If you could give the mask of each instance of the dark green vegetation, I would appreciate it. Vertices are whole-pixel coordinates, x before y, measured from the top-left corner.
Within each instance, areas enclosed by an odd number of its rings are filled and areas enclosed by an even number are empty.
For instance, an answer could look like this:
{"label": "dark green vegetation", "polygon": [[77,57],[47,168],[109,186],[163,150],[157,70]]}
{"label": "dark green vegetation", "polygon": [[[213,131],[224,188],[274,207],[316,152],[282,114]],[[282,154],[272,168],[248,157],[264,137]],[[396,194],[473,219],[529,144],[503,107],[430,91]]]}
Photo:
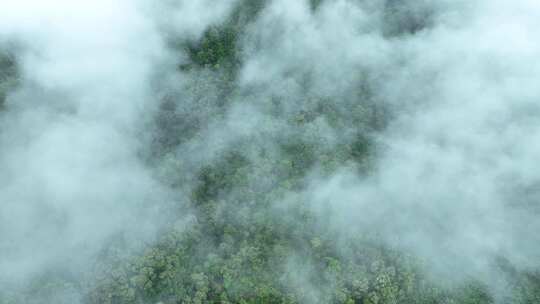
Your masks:
{"label": "dark green vegetation", "polygon": [[[163,99],[155,122],[150,163],[157,167],[157,176],[180,193],[187,193],[187,206],[179,206],[177,219],[168,223],[157,241],[140,252],[130,252],[122,236],[118,236],[103,248],[90,273],[75,273],[58,267],[39,276],[23,295],[0,295],[0,303],[72,303],[79,300],[83,303],[109,304],[132,303],[309,303],[414,304],[457,303],[476,304],[492,303],[498,298],[486,286],[474,281],[450,289],[424,275],[426,265],[407,254],[382,246],[369,234],[340,237],[312,213],[304,197],[291,195],[306,189],[306,175],[315,170],[321,175],[330,174],[346,164],[355,168],[359,175],[368,174],[373,165],[372,159],[378,150],[372,137],[386,126],[385,108],[375,107],[367,84],[360,79],[358,96],[338,99],[318,95],[310,85],[309,74],[301,72],[292,76],[303,90],[294,97],[259,93],[236,85],[239,69],[242,65],[242,42],[246,29],[264,5],[263,1],[245,0],[225,23],[208,29],[200,41],[181,42],[178,47],[187,50],[189,61],[181,64],[178,70],[191,76],[187,93],[170,90]],[[212,132],[212,124],[224,120],[228,110],[237,105],[250,105],[251,100],[260,100],[255,106],[265,115],[254,133],[232,137],[212,157],[188,158],[183,155],[188,147],[208,147],[204,136]],[[540,275],[532,273],[522,273],[501,262],[500,269],[514,279],[504,303],[540,303]],[[13,60],[0,58],[0,105],[13,81]],[[326,129],[348,135],[336,142],[327,142]],[[415,24],[405,31],[408,35],[418,29]],[[322,1],[311,1],[314,11]],[[286,106],[293,102],[299,105],[292,109]],[[186,219],[186,209],[192,214]],[[392,29],[392,35],[401,34]]]}
{"label": "dark green vegetation", "polygon": [[432,22],[432,17],[433,13],[431,10],[429,5],[425,2],[419,1],[413,4],[409,2],[400,0],[387,0],[385,3],[385,9],[383,31],[386,36],[391,37],[410,34],[414,34],[430,26]]}
{"label": "dark green vegetation", "polygon": [[16,86],[17,80],[17,70],[15,58],[9,53],[0,53],[0,111],[4,107],[5,101],[8,93]]}

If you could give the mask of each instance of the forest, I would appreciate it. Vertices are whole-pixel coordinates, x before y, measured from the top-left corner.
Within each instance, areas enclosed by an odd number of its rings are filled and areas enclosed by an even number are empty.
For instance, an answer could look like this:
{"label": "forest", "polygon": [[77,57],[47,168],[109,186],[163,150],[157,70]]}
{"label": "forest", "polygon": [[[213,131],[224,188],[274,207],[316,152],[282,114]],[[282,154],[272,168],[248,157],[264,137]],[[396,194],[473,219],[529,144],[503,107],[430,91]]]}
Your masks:
{"label": "forest", "polygon": [[[513,67],[499,70],[491,60],[471,80],[463,78],[478,61],[519,56],[519,43],[505,51],[495,38],[485,38],[485,49],[464,43],[454,48],[441,42],[468,36],[463,24],[444,23],[454,6],[446,1],[417,1],[320,0],[300,1],[243,0],[232,3],[222,18],[210,23],[193,36],[157,25],[167,56],[140,79],[127,75],[142,70],[137,62],[127,70],[125,82],[117,81],[114,59],[93,68],[50,64],[38,73],[35,59],[72,55],[69,50],[47,53],[42,57],[24,51],[25,43],[0,39],[0,166],[10,167],[0,177],[8,186],[0,187],[0,238],[0,304],[36,303],[126,304],[269,303],[420,304],[540,304],[540,257],[535,232],[538,209],[534,172],[517,170],[536,167],[533,157],[517,148],[520,126],[527,127],[530,143],[537,137],[536,89],[520,94],[510,89],[497,95],[517,100],[509,109],[471,101],[489,99],[482,94],[513,76]],[[99,128],[93,124],[117,130],[119,134],[85,144],[78,142]],[[11,213],[20,220],[47,218],[20,233],[6,224]],[[500,135],[499,117],[519,129],[512,136]],[[40,189],[57,178],[62,180],[58,189],[74,188],[65,194]],[[462,135],[477,132],[487,141],[464,142]],[[109,93],[127,101],[99,103],[98,98]],[[479,82],[478,97],[454,92],[469,89]],[[497,235],[484,244],[475,237],[486,232]],[[81,75],[103,68],[105,79]],[[34,208],[31,214],[16,208],[18,200]],[[457,57],[441,65],[433,62],[446,59],[445,50]],[[515,77],[533,77],[536,65]],[[146,52],[147,46],[138,45],[129,53]],[[21,271],[27,269],[17,280],[8,273]],[[45,244],[25,245],[36,237]],[[45,252],[58,244],[58,249],[45,258]],[[127,106],[134,95],[141,104]],[[499,171],[481,170],[502,164]],[[507,66],[523,64],[510,58]],[[23,148],[5,149],[10,142]],[[443,50],[425,52],[425,46]],[[127,89],[108,89],[117,84]],[[7,264],[16,270],[3,271]],[[80,77],[81,84],[68,79]]]}

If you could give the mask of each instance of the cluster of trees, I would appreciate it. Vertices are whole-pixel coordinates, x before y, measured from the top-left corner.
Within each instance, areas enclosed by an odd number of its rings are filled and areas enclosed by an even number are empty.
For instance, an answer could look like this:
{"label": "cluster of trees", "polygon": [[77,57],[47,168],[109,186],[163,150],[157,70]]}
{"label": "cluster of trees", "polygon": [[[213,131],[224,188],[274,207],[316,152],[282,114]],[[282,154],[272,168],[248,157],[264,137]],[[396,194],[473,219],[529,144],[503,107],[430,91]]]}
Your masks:
{"label": "cluster of trees", "polygon": [[[359,174],[368,174],[377,151],[371,136],[385,126],[384,109],[374,109],[372,103],[333,100],[306,92],[302,107],[291,111],[283,110],[283,103],[290,102],[282,97],[260,96],[252,92],[242,92],[235,81],[242,62],[241,38],[247,26],[264,6],[264,0],[242,2],[225,23],[208,29],[200,41],[175,42],[175,46],[189,53],[189,60],[178,67],[181,72],[192,74],[189,100],[179,100],[174,91],[164,98],[155,122],[152,163],[157,166],[164,182],[188,194],[188,205],[178,212],[179,219],[188,209],[194,216],[184,225],[171,225],[162,232],[157,242],[149,245],[142,251],[130,252],[123,236],[118,236],[103,249],[89,273],[74,274],[57,267],[38,276],[23,294],[0,295],[0,304],[25,303],[60,303],[67,293],[84,303],[116,304],[125,303],[224,303],[290,303],[401,304],[456,303],[481,304],[494,302],[495,298],[482,283],[472,281],[451,288],[435,282],[424,273],[426,264],[411,255],[380,245],[374,234],[367,232],[344,240],[313,215],[307,201],[301,196],[292,199],[290,194],[304,189],[307,175],[315,168],[328,175],[345,164],[354,166]],[[188,159],[175,152],[180,146],[201,140],[209,121],[221,118],[231,105],[239,102],[237,96],[269,99],[261,106],[271,120],[263,126],[282,126],[290,131],[284,136],[260,132],[265,138],[239,137],[211,160],[200,165],[190,164]],[[506,303],[540,303],[540,282],[538,275],[515,272],[516,281]],[[10,57],[1,57],[0,62],[0,105],[5,97],[5,91],[13,85],[14,65]],[[327,143],[323,135],[319,134],[321,119],[334,130],[350,132],[350,136],[336,143]],[[312,1],[313,9],[317,8],[321,1]],[[361,97],[369,101],[369,89]],[[354,125],[357,130],[344,129]]]}
{"label": "cluster of trees", "polygon": [[[208,29],[200,41],[180,44],[188,53],[191,61],[178,67],[197,76],[191,89],[193,102],[216,110],[194,119],[190,125],[181,124],[200,114],[178,111],[179,104],[187,100],[166,101],[156,123],[163,127],[156,132],[164,139],[178,137],[175,142],[165,140],[154,143],[163,156],[168,158],[165,168],[170,183],[179,187],[194,177],[198,182],[191,190],[189,208],[194,211],[195,219],[188,227],[164,233],[160,241],[137,256],[124,260],[114,257],[119,251],[109,247],[101,266],[103,279],[88,295],[88,303],[355,303],[367,304],[414,303],[466,303],[475,304],[492,303],[496,300],[482,283],[473,281],[449,288],[427,277],[424,272],[426,265],[416,258],[383,246],[368,232],[343,241],[315,217],[302,197],[291,201],[285,199],[289,193],[303,190],[307,173],[315,167],[328,174],[346,164],[355,166],[359,174],[369,174],[372,157],[377,151],[370,136],[385,127],[385,111],[370,103],[369,88],[359,93],[364,101],[355,100],[351,103],[310,94],[308,87],[297,111],[284,111],[282,103],[292,102],[285,97],[261,96],[251,92],[243,92],[234,84],[242,62],[241,40],[247,26],[264,7],[264,1],[244,1],[225,23]],[[283,125],[292,130],[286,137],[262,132],[263,140],[251,137],[238,138],[215,159],[192,172],[181,156],[164,154],[183,144],[197,139],[210,119],[218,119],[239,97],[270,99],[262,106],[272,121],[262,126]],[[511,303],[533,303],[538,300],[538,285],[533,276],[521,274],[521,281],[507,300]],[[321,118],[333,128],[339,130],[353,125],[357,129],[350,137],[334,145],[326,143],[322,135],[317,133],[317,121]],[[215,97],[208,100],[203,99],[208,92],[215,92]],[[312,1],[312,6],[315,10],[321,1]],[[272,147],[265,146],[263,141],[272,141]]]}
{"label": "cluster of trees", "polygon": [[18,77],[16,62],[14,57],[11,53],[5,52],[0,52],[0,111],[4,106],[7,95],[15,86],[17,82]]}

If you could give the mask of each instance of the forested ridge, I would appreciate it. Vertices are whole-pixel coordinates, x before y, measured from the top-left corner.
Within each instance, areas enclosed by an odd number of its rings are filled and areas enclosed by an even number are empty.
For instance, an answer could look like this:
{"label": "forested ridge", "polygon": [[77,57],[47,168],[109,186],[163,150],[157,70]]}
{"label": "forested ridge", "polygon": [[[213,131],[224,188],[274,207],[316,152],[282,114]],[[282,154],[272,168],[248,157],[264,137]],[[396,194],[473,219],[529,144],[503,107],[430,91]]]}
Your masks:
{"label": "forested ridge", "polygon": [[[0,288],[0,304],[33,303],[83,303],[87,304],[156,303],[319,303],[372,304],[486,304],[490,303],[531,304],[540,303],[540,273],[534,268],[524,269],[516,266],[502,255],[490,262],[491,269],[500,276],[500,291],[474,276],[456,279],[431,272],[433,261],[447,262],[428,259],[378,239],[383,232],[378,226],[345,234],[334,226],[332,205],[313,207],[310,194],[318,184],[312,180],[322,180],[344,170],[362,180],[379,169],[378,156],[388,148],[379,138],[400,110],[383,99],[370,72],[359,67],[355,75],[343,74],[343,85],[335,84],[336,90],[319,88],[318,71],[302,62],[286,63],[278,81],[250,82],[241,71],[252,54],[275,55],[263,53],[271,46],[264,35],[253,34],[253,29],[272,1],[238,1],[225,19],[206,28],[200,38],[170,36],[165,41],[172,52],[178,52],[173,73],[188,76],[176,78],[157,73],[151,87],[156,108],[140,133],[143,148],[137,156],[152,172],[154,178],[171,190],[171,202],[159,207],[164,214],[155,237],[150,240],[140,240],[123,232],[112,234],[83,268],[74,268],[59,261],[46,266],[25,283],[4,282],[9,288]],[[399,1],[387,1],[380,26],[383,39],[397,40],[428,31],[434,14],[428,10],[410,12],[399,5]],[[9,96],[18,90],[22,80],[17,65],[17,54],[14,48],[6,48],[0,58],[0,119],[9,114]],[[317,14],[326,1],[309,1],[311,14]],[[288,35],[277,30],[276,35]]]}

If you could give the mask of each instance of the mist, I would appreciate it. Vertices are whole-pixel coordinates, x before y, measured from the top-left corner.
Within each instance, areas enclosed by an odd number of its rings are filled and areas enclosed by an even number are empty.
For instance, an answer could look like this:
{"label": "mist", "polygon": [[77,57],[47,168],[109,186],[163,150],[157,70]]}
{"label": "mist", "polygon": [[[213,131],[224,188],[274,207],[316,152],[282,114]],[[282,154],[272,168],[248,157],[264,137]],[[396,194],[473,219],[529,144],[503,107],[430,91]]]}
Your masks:
{"label": "mist", "polygon": [[323,204],[331,204],[330,211],[342,214],[336,223],[346,232],[356,225],[361,229],[378,227],[389,244],[403,246],[431,260],[444,260],[434,264],[452,275],[479,275],[493,278],[490,268],[494,257],[502,256],[520,267],[537,267],[539,253],[538,238],[537,175],[533,172],[538,128],[536,98],[539,91],[530,83],[538,72],[534,60],[538,53],[538,46],[534,44],[535,3],[526,1],[516,2],[511,5],[482,1],[465,6],[465,13],[458,14],[462,8],[456,5],[455,16],[449,17],[439,12],[441,21],[422,33],[404,40],[390,41],[391,58],[403,58],[399,66],[389,64],[388,71],[377,83],[379,97],[395,109],[395,116],[379,137],[380,152],[373,174],[360,180],[349,173],[335,175],[329,181],[315,182],[320,190],[307,191]]}
{"label": "mist", "polygon": [[[161,222],[167,220],[166,209],[173,200],[170,190],[154,178],[152,170],[140,157],[146,150],[145,130],[156,108],[151,80],[158,67],[169,60],[167,48],[156,23],[142,11],[142,3],[130,1],[95,1],[88,3],[65,1],[19,1],[3,3],[0,15],[0,36],[6,48],[15,48],[19,81],[17,88],[8,95],[1,117],[0,144],[2,148],[0,155],[2,187],[0,191],[1,205],[0,218],[1,244],[0,265],[2,282],[16,283],[27,280],[44,269],[60,267],[82,273],[90,268],[92,259],[111,237],[122,234],[128,239],[150,241]],[[196,20],[198,24],[189,29],[190,35],[199,35],[205,21]]]}
{"label": "mist", "polygon": [[428,303],[457,303],[478,296],[478,303],[533,303],[538,298],[540,257],[539,214],[540,174],[534,169],[540,150],[539,90],[535,82],[540,76],[540,26],[540,5],[533,0],[501,1],[392,0],[260,1],[94,1],[86,3],[60,0],[36,1],[5,2],[0,13],[0,52],[0,105],[0,303],[266,303]]}

